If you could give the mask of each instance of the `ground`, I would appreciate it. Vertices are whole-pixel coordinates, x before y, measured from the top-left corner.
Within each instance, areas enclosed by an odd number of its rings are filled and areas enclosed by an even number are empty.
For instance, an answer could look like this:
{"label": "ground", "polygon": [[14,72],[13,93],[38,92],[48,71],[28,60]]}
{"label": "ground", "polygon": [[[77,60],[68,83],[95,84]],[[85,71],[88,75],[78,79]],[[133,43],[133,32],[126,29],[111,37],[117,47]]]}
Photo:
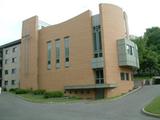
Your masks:
{"label": "ground", "polygon": [[141,111],[141,107],[142,108],[147,104],[155,97],[160,95],[160,87],[159,85],[155,85],[153,86],[146,86],[142,88],[142,89],[123,98],[111,101],[102,100],[96,101],[90,101],[66,104],[65,103],[49,104],[31,103],[23,100],[13,95],[4,93],[0,95],[0,120],[159,120],[159,118],[155,118],[148,116],[144,115]]}

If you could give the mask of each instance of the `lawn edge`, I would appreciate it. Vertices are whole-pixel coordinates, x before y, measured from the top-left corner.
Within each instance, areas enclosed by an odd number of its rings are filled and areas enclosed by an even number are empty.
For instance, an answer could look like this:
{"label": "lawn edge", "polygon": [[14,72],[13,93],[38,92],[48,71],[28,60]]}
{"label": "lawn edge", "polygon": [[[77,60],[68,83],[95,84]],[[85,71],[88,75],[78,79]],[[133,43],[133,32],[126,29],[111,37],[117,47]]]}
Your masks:
{"label": "lawn edge", "polygon": [[77,100],[65,101],[53,101],[45,102],[41,102],[37,101],[39,102],[31,100],[30,99],[23,96],[20,96],[20,95],[9,92],[6,92],[9,94],[19,98],[19,99],[23,100],[27,102],[33,103],[44,104],[61,104],[59,103],[66,104],[75,103],[80,101],[81,100]]}
{"label": "lawn edge", "polygon": [[142,107],[142,112],[145,114],[153,117],[160,118],[160,114],[157,114],[149,112],[145,110],[145,106],[143,109]]}

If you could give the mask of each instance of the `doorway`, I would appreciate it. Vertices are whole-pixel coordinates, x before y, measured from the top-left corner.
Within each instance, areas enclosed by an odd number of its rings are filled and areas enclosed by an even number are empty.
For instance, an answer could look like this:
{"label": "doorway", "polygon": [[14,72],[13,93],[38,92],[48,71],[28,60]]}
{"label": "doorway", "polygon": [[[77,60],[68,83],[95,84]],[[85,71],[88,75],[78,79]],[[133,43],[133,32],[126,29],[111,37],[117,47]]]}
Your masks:
{"label": "doorway", "polygon": [[96,92],[96,99],[103,99],[104,97],[104,89],[103,88],[99,88],[95,90]]}

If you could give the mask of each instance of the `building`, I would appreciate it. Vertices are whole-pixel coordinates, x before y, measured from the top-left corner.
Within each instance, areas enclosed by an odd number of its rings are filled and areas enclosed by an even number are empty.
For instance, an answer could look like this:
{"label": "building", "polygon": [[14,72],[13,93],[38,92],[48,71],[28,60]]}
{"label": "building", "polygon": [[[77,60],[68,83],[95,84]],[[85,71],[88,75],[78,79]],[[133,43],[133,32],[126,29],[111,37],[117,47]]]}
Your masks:
{"label": "building", "polygon": [[3,55],[2,48],[0,48],[0,87],[2,87],[2,62],[3,60],[2,59]]}
{"label": "building", "polygon": [[6,44],[2,46],[1,47],[1,53],[3,57],[3,61],[1,63],[3,69],[1,69],[2,71],[2,87],[7,89],[8,90],[12,88],[18,88],[19,86],[19,65],[20,61],[19,63],[20,53],[20,46],[21,40],[17,40]]}
{"label": "building", "polygon": [[84,98],[101,98],[114,96],[119,95],[133,89],[133,84],[132,80],[133,70],[139,67],[139,62],[138,57],[137,46],[133,42],[129,40],[127,17],[126,13],[122,9],[117,6],[109,4],[100,4],[99,7],[100,13],[92,16],[91,11],[86,11],[79,15],[69,20],[59,24],[53,25],[43,24],[41,25],[39,21],[37,16],[32,17],[23,21],[22,29],[22,33],[20,55],[20,87],[28,89],[44,89],[50,91],[63,91],[67,95],[75,96],[80,96]]}

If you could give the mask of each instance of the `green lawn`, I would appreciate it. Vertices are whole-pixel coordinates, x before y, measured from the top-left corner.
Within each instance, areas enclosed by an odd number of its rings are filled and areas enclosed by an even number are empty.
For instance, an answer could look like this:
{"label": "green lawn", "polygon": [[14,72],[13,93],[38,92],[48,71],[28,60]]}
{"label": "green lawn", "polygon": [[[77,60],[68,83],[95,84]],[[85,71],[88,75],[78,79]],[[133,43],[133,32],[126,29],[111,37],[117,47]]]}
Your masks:
{"label": "green lawn", "polygon": [[60,102],[64,103],[77,102],[81,100],[79,98],[71,97],[70,98],[68,97],[54,98],[44,98],[44,96],[42,95],[36,95],[28,93],[29,94],[18,94],[16,95],[27,101],[37,103],[56,103]]}
{"label": "green lawn", "polygon": [[145,110],[148,112],[154,113],[155,114],[159,114],[160,117],[160,96],[159,96],[155,98],[150,104],[145,107]]}

